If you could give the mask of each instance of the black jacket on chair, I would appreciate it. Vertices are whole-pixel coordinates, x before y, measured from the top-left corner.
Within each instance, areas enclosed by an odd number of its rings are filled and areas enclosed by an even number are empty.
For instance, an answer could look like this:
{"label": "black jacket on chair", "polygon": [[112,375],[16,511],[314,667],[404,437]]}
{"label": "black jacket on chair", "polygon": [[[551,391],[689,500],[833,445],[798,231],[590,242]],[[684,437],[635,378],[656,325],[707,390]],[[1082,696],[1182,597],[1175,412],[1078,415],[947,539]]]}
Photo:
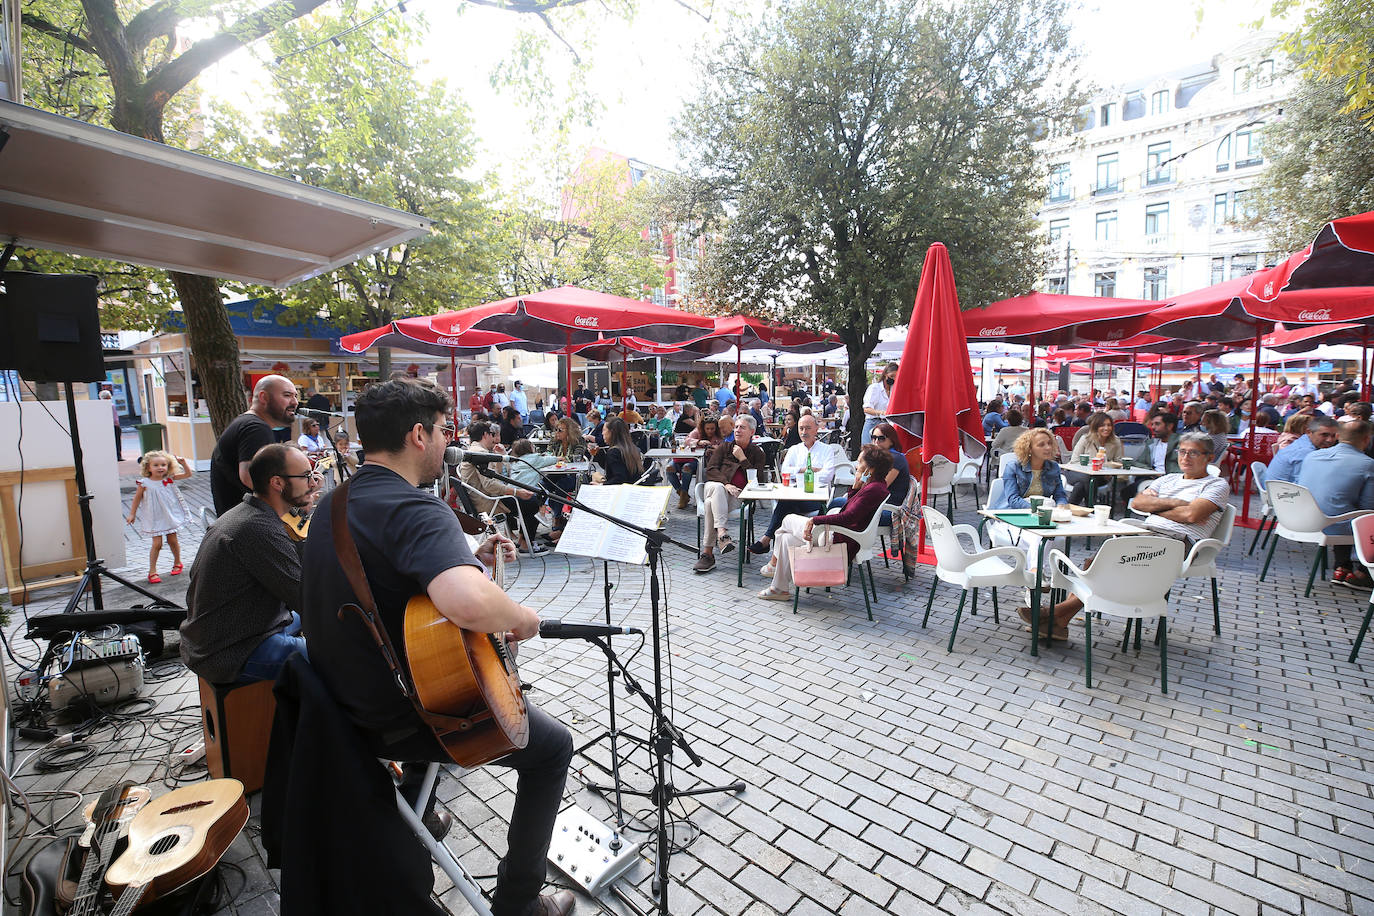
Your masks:
{"label": "black jacket on chair", "polygon": [[443,913],[432,901],[433,873],[430,855],[400,815],[393,781],[305,659],[296,653],[287,662],[274,687],[277,707],[271,738],[262,804],[262,839],[270,867],[281,867],[281,911],[296,916],[337,916],[344,913],[405,916]]}

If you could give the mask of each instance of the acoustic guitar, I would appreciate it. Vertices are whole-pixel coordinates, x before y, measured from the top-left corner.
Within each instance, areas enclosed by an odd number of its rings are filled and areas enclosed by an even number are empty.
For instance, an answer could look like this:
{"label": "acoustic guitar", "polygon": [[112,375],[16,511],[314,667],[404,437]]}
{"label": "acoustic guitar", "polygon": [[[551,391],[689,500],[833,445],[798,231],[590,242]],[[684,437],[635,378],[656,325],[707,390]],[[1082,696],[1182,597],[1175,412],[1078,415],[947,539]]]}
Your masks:
{"label": "acoustic guitar", "polygon": [[223,778],[179,787],[148,803],[129,822],[129,847],[105,872],[105,881],[119,898],[109,916],[126,916],[146,898],[152,900],[170,894],[212,870],[248,820],[249,810],[242,784],[237,779]]}
{"label": "acoustic guitar", "polygon": [[[528,715],[512,647],[508,646],[502,634],[485,634],[461,628],[440,613],[423,593],[409,600],[404,616],[404,644],[412,681],[420,704],[426,711],[468,722],[467,726],[435,734],[455,763],[470,768],[490,762],[527,745],[529,736]],[[497,585],[504,588],[504,551],[497,549],[495,571]],[[481,518],[490,534],[497,529],[485,513]]]}

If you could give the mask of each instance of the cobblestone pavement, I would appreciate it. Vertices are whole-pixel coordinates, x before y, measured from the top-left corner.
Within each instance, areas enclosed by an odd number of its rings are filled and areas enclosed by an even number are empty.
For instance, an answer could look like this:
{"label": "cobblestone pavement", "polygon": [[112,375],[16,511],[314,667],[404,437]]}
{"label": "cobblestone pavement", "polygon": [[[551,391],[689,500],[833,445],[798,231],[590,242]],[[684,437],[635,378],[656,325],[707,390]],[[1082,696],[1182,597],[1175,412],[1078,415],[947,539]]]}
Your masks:
{"label": "cobblestone pavement", "polygon": [[[1302,597],[1309,555],[1280,546],[1267,583],[1257,583],[1258,559],[1246,556],[1251,532],[1241,528],[1221,562],[1222,635],[1213,634],[1207,582],[1177,586],[1169,629],[1169,695],[1159,692],[1159,655],[1147,631],[1142,650],[1121,649],[1121,623],[1095,628],[1094,688],[1084,686],[1083,629],[1032,659],[1009,592],[1001,622],[966,615],[952,653],[945,648],[958,594],[942,586],[927,630],[920,626],[930,572],[904,584],[899,570],[875,563],[879,600],[869,623],[857,586],[804,596],[799,610],[753,597],[764,581],[752,570],[738,589],[730,562],[703,576],[691,573],[692,555],[670,552],[664,567],[665,651],[674,687],[672,715],[706,765],[675,770],[678,788],[743,780],[745,792],[682,800],[674,805],[671,910],[674,914],[966,913],[1374,914],[1374,697],[1364,668],[1346,662],[1368,595],[1324,583]],[[15,781],[27,792],[61,787],[91,794],[117,778],[195,778],[167,767],[167,753],[199,735],[195,683],[173,653],[151,667],[148,694],[160,715],[152,726],[137,715],[86,767],[41,775],[27,764]],[[588,739],[608,724],[604,659],[590,643],[532,643],[521,657],[532,699]],[[476,875],[493,875],[514,793],[510,776],[494,768],[444,780],[439,797],[459,822],[447,841]],[[546,616],[589,622],[601,616],[601,565],[556,555],[518,562],[510,591]],[[231,851],[222,914],[277,913],[276,877],[260,858],[255,819]],[[649,587],[644,569],[613,567],[613,621],[649,630]],[[582,784],[603,774],[580,757],[566,797],[609,821],[608,803]],[[652,867],[645,860],[619,885],[644,910]],[[641,734],[648,718],[634,699],[617,694],[622,727]],[[635,799],[631,833],[648,841],[652,806]],[[147,543],[128,529],[130,573],[141,577]],[[694,516],[673,510],[669,533],[694,541]],[[626,769],[628,781],[644,788],[648,761],[637,751]],[[40,822],[62,813],[72,803],[34,799]],[[207,474],[184,487],[188,501],[209,503]],[[455,914],[469,911],[441,875],[442,902]],[[638,677],[651,681],[648,648],[630,662]],[[30,612],[61,607],[61,595],[44,593]],[[12,637],[15,651],[32,660],[39,647]],[[19,739],[15,757],[21,764],[38,744]],[[185,583],[165,577],[160,590],[176,596]],[[577,913],[596,913],[599,904],[581,896]],[[200,529],[186,531],[189,564]],[[626,914],[625,904],[608,897],[604,909]],[[588,753],[604,765],[609,752],[600,744]],[[617,637],[617,646],[634,652],[633,637]],[[955,520],[971,520],[970,497]]]}

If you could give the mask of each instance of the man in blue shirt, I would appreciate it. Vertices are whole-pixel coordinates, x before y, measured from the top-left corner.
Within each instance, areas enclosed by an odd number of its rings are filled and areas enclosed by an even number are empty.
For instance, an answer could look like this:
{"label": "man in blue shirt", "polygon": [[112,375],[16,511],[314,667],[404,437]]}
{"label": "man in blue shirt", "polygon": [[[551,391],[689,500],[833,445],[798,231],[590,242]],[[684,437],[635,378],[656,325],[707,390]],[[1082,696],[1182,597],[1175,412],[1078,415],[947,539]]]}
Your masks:
{"label": "man in blue shirt", "polygon": [[[1370,441],[1371,425],[1363,420],[1352,420],[1340,426],[1338,443],[1332,447],[1311,453],[1303,462],[1297,483],[1309,489],[1322,512],[1330,517],[1362,509],[1374,509],[1374,459],[1363,453]],[[1335,565],[1332,582],[1358,588],[1371,586],[1370,576],[1363,570],[1352,569],[1351,545],[1333,545]],[[1325,531],[1329,534],[1350,534],[1350,522],[1331,525]]]}
{"label": "man in blue shirt", "polygon": [[716,392],[715,398],[718,403],[720,410],[724,410],[726,406],[735,400],[735,396],[723,382],[721,386]]}
{"label": "man in blue shirt", "polygon": [[1337,425],[1335,421],[1323,415],[1315,415],[1309,422],[1306,434],[1274,454],[1268,467],[1266,478],[1272,480],[1280,480],[1297,483],[1306,458],[1315,451],[1332,447],[1337,441]]}

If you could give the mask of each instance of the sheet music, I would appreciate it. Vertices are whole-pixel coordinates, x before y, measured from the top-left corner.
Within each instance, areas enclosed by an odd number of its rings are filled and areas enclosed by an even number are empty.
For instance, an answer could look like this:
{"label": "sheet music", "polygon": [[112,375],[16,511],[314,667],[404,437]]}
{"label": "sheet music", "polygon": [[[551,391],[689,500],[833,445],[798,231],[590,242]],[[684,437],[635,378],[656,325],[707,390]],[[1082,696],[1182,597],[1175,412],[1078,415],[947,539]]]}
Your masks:
{"label": "sheet music", "polygon": [[[574,507],[555,552],[606,559],[639,565],[647,563],[646,539],[642,536]],[[669,487],[645,487],[626,484],[611,486],[583,486],[578,493],[578,499],[589,507],[644,528],[659,529],[666,515],[668,499],[673,490]]]}

